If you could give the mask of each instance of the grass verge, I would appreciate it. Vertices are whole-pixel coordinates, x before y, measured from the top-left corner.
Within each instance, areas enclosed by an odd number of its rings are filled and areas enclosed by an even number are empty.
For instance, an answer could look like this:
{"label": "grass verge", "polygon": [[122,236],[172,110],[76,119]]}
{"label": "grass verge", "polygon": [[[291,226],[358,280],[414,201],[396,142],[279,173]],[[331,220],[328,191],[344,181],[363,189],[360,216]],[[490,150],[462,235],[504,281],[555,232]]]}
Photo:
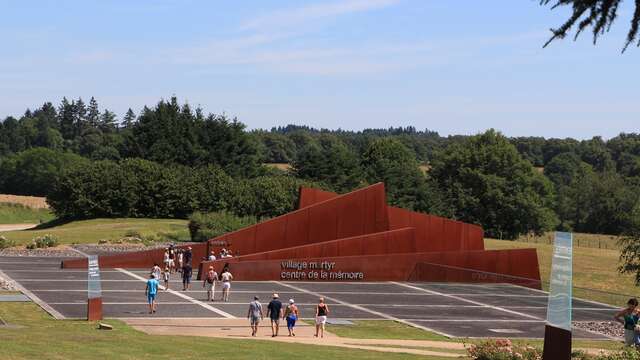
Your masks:
{"label": "grass verge", "polygon": [[325,346],[313,346],[301,344],[283,344],[279,342],[215,339],[184,336],[171,337],[165,336],[150,336],[137,331],[119,321],[114,320],[104,321],[114,326],[114,330],[108,331],[97,330],[95,323],[83,321],[61,320],[53,320],[36,305],[31,303],[0,303],[0,316],[10,324],[23,326],[17,329],[0,329],[0,349],[3,359],[98,359],[173,359],[177,356],[182,359],[204,359],[208,358],[225,359],[291,359],[295,358],[344,360],[351,359],[419,359],[441,360],[437,357],[426,357],[404,354],[386,353]]}
{"label": "grass verge", "polygon": [[[586,299],[598,301],[617,306],[623,306],[628,299],[628,295],[636,294],[639,290],[635,285],[633,275],[621,274],[617,271],[619,263],[619,251],[615,250],[580,247],[574,247],[573,258],[573,274],[574,296]],[[485,239],[485,249],[537,248],[537,252],[541,277],[543,284],[548,284],[551,266],[553,246],[547,244],[500,240]],[[604,292],[614,293],[609,294]]]}
{"label": "grass verge", "polygon": [[38,209],[27,207],[21,204],[5,203],[0,202],[0,224],[35,224],[47,222],[52,220],[56,217],[47,209],[43,208]]}
{"label": "grass verge", "polygon": [[451,339],[438,334],[413,327],[396,321],[382,320],[355,320],[352,325],[331,325],[328,330],[340,337],[358,339],[391,339],[414,340],[451,341]]}
{"label": "grass verge", "polygon": [[76,221],[51,227],[28,230],[3,232],[3,236],[19,245],[23,245],[31,242],[34,237],[49,234],[56,236],[61,244],[97,243],[101,240],[116,240],[132,234],[137,234],[143,238],[152,237],[162,237],[176,241],[188,241],[189,237],[186,220],[176,219],[147,219],[118,218],[114,219],[99,219]]}

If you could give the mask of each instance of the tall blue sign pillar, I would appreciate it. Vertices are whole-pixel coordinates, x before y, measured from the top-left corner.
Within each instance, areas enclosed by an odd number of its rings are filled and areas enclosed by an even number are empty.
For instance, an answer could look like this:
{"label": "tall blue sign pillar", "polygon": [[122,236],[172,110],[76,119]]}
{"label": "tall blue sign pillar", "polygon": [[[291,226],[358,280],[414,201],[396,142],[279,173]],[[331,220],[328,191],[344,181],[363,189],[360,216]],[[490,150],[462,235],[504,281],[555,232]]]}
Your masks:
{"label": "tall blue sign pillar", "polygon": [[547,320],[545,328],[545,334],[543,356],[544,360],[571,360],[571,343],[572,339],[571,326],[572,294],[572,233],[558,232],[555,235],[555,240],[550,279],[547,313]]}

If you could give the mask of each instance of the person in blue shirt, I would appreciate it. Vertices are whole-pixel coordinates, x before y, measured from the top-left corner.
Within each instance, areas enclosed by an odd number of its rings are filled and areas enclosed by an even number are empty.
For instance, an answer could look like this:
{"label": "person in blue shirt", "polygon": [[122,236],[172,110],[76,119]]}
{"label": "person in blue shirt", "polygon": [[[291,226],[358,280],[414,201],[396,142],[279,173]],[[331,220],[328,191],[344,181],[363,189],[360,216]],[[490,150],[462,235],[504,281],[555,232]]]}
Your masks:
{"label": "person in blue shirt", "polygon": [[158,290],[159,285],[159,281],[156,279],[155,274],[152,273],[146,283],[146,287],[145,294],[146,294],[149,306],[149,314],[155,313],[157,308],[157,302],[156,298]]}

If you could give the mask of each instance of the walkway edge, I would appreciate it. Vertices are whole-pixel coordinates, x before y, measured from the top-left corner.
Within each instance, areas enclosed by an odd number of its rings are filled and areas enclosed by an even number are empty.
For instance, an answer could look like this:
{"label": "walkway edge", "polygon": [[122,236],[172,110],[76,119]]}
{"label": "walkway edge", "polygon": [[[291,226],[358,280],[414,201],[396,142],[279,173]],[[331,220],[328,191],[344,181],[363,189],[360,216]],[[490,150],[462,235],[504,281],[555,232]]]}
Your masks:
{"label": "walkway edge", "polygon": [[66,319],[66,317],[35,295],[35,294],[28,290],[21,284],[17,281],[13,279],[0,270],[0,276],[6,279],[13,281],[18,290],[31,299],[31,300],[56,319],[61,320]]}

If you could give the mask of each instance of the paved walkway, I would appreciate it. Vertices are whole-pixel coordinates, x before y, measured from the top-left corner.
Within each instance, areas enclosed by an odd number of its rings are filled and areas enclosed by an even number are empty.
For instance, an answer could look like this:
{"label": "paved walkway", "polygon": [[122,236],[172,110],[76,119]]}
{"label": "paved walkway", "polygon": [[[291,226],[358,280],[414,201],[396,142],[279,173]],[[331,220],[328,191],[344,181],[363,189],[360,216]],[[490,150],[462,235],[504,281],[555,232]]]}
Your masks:
{"label": "paved walkway", "polygon": [[12,231],[21,230],[25,230],[33,228],[37,226],[39,224],[0,224],[0,232]]}
{"label": "paved walkway", "polygon": [[184,335],[209,337],[260,340],[297,343],[313,345],[321,345],[386,352],[447,357],[460,357],[462,354],[449,352],[446,350],[464,350],[464,344],[453,342],[408,340],[362,339],[341,338],[329,332],[325,332],[325,337],[320,339],[314,337],[315,327],[307,324],[299,324],[296,328],[296,337],[289,337],[287,332],[286,325],[282,326],[278,337],[273,338],[268,320],[261,323],[257,337],[250,336],[250,330],[246,319],[227,319],[183,318],[179,319],[173,318],[127,318],[121,319],[134,328],[151,335]]}

